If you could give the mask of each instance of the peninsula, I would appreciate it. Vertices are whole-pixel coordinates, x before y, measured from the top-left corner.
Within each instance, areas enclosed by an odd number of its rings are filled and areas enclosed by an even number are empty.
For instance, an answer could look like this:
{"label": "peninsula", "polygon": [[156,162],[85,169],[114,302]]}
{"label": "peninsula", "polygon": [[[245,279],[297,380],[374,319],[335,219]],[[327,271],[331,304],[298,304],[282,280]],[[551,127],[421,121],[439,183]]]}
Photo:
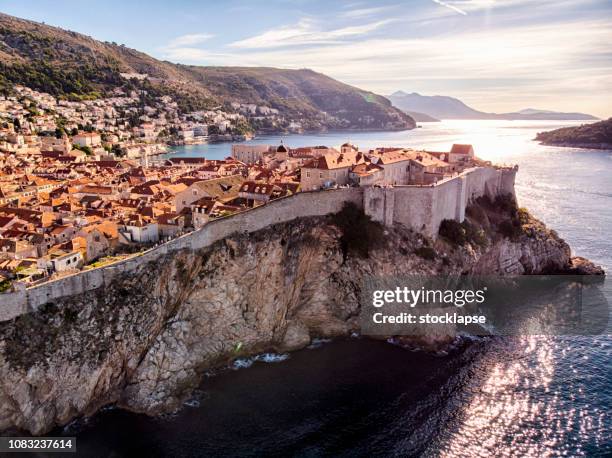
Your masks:
{"label": "peninsula", "polygon": [[568,147],[578,148],[593,149],[612,150],[612,117],[610,119],[594,123],[585,124],[575,127],[567,127],[545,132],[538,133],[535,140],[545,145]]}
{"label": "peninsula", "polygon": [[[514,196],[515,167],[499,167],[479,159],[470,145],[454,145],[450,151],[429,151],[406,148],[377,148],[363,151],[348,142],[340,147],[271,145],[235,145],[228,160],[176,159],[149,166],[124,161],[101,161],[89,156],[58,165],[58,157],[32,154],[33,164],[21,157],[12,167],[13,181],[20,182],[35,170],[54,177],[11,195],[1,211],[4,274],[8,285],[0,296],[0,428],[41,434],[110,405],[153,415],[176,410],[199,384],[205,371],[263,351],[291,351],[308,346],[314,338],[330,338],[359,333],[360,289],[370,275],[431,274],[447,275],[567,273],[604,273],[586,260],[571,257],[569,245],[522,209],[517,208]],[[413,339],[413,344],[434,349],[448,345],[454,335]],[[4,160],[15,161],[11,153]]]}

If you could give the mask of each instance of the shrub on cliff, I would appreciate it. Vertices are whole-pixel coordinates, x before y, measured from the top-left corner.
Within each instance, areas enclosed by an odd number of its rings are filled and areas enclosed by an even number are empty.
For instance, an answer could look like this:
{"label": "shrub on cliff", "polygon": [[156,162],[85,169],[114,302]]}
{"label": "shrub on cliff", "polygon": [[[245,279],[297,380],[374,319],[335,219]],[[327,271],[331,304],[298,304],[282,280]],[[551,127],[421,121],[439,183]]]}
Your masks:
{"label": "shrub on cliff", "polygon": [[423,246],[421,247],[420,247],[415,250],[415,254],[416,254],[420,257],[427,260],[432,260],[436,259],[437,254],[436,252],[432,247],[428,246]]}
{"label": "shrub on cliff", "polygon": [[526,208],[520,207],[522,208],[519,208],[517,213],[518,219],[522,225],[529,224],[532,220],[531,216]]}
{"label": "shrub on cliff", "polygon": [[508,238],[514,240],[519,237],[522,233],[522,228],[520,222],[516,219],[509,220],[505,220],[500,223],[498,227],[499,233]]}
{"label": "shrub on cliff", "polygon": [[490,223],[486,212],[479,202],[477,202],[468,206],[467,207],[465,213],[467,217],[476,222],[484,226],[488,227]]}
{"label": "shrub on cliff", "polygon": [[499,211],[506,213],[515,214],[518,210],[517,202],[512,194],[507,194],[503,195],[498,195],[493,203],[494,207]]}
{"label": "shrub on cliff", "polygon": [[477,245],[481,247],[486,247],[489,242],[484,230],[476,225],[471,223],[466,220],[462,224],[466,232],[466,237],[469,243]]}
{"label": "shrub on cliff", "polygon": [[380,245],[383,239],[383,227],[378,223],[373,221],[358,207],[354,203],[346,202],[341,211],[332,216],[332,222],[342,230],[341,244],[345,260],[349,252],[359,257],[365,258],[369,257],[370,250],[375,248]]}
{"label": "shrub on cliff", "polygon": [[466,220],[461,223],[454,220],[446,219],[441,222],[438,234],[456,246],[464,245],[467,243],[484,247],[488,245],[488,240],[483,229],[474,224],[473,224]]}
{"label": "shrub on cliff", "polygon": [[456,245],[464,245],[467,241],[466,231],[462,224],[454,220],[446,219],[441,222],[439,230],[439,235],[443,237],[453,244]]}

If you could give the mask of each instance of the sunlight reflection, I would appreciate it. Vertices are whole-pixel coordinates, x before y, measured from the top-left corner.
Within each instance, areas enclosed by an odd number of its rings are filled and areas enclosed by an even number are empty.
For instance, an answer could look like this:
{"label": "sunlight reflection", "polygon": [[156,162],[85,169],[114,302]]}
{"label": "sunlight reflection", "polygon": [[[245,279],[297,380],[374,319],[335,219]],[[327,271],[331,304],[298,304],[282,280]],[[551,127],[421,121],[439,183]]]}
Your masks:
{"label": "sunlight reflection", "polygon": [[603,431],[604,417],[603,412],[593,417],[586,409],[571,408],[564,411],[561,397],[565,394],[573,398],[582,394],[580,389],[575,392],[566,393],[551,390],[551,384],[556,368],[556,356],[566,351],[553,339],[541,336],[527,336],[516,339],[512,344],[517,347],[506,353],[506,361],[497,354],[482,385],[475,387],[471,402],[461,413],[461,420],[457,429],[442,448],[441,456],[449,457],[462,456],[488,457],[493,456],[559,456],[564,451],[580,452],[579,448],[572,449],[568,439],[569,434],[577,426],[580,435],[592,434],[594,430]]}

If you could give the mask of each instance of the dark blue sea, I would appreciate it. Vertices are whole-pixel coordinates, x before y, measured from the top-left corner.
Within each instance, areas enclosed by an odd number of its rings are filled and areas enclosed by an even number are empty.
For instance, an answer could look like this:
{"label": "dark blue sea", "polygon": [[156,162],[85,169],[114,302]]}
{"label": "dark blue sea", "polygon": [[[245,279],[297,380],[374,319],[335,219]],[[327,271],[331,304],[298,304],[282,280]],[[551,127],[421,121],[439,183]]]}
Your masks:
{"label": "dark blue sea", "polygon": [[[79,455],[108,457],[137,456],[418,456],[473,457],[612,456],[612,342],[609,324],[606,335],[577,337],[549,336],[503,337],[471,342],[443,357],[411,351],[387,343],[355,338],[318,344],[294,354],[245,361],[204,380],[192,399],[179,411],[170,416],[151,418],[110,408],[89,419],[79,421],[64,430],[65,435],[77,434]],[[361,147],[408,146],[447,151],[453,143],[472,143],[478,156],[500,163],[519,163],[516,192],[520,203],[568,241],[577,255],[586,257],[612,271],[612,151],[592,151],[541,146],[532,141],[537,132],[573,124],[568,122],[482,121],[447,121],[439,123],[423,123],[421,128],[405,132],[383,133],[334,133],[312,136],[298,135],[281,138],[288,146],[324,144],[334,146],[349,140]],[[176,155],[224,158],[230,154],[229,143],[175,148]],[[252,142],[278,144],[281,137],[261,137]]]}

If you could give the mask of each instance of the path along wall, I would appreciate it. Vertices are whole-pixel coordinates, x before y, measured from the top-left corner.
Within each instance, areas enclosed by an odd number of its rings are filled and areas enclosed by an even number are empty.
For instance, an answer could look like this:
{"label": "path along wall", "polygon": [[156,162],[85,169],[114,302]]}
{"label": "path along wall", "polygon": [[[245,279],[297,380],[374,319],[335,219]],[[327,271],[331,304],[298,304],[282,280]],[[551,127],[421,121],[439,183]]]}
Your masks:
{"label": "path along wall", "polygon": [[14,292],[0,294],[0,322],[9,320],[22,314],[37,310],[41,306],[49,302],[53,302],[63,297],[79,294],[110,284],[116,276],[142,268],[151,261],[155,261],[165,254],[182,249],[197,250],[208,246],[237,232],[250,233],[274,224],[287,222],[300,217],[319,216],[340,212],[345,202],[353,202],[361,208],[363,204],[363,188],[349,188],[316,192],[306,192],[275,200],[265,205],[243,212],[211,221],[199,230],[189,233],[137,256],[109,265],[85,271],[26,289],[20,288]]}

